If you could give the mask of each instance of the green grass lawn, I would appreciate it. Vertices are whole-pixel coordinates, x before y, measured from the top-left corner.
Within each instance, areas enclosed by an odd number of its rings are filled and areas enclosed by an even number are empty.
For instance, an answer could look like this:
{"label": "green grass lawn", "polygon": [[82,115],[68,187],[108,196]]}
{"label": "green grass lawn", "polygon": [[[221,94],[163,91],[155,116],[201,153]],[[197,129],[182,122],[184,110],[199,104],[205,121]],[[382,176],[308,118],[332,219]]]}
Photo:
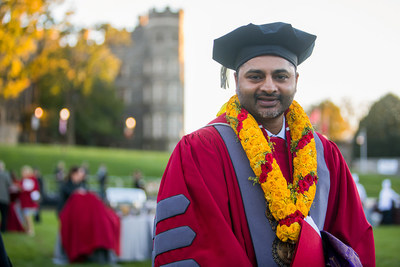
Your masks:
{"label": "green grass lawn", "polygon": [[84,161],[88,164],[90,173],[95,174],[100,164],[104,163],[107,167],[110,175],[121,176],[130,176],[134,170],[139,169],[147,177],[161,177],[171,153],[154,151],[144,151],[123,149],[73,146],[47,145],[37,145],[21,144],[16,146],[0,145],[0,160],[3,160],[6,164],[7,169],[16,171],[18,174],[21,167],[25,164],[38,168],[44,174],[53,174],[56,166],[59,161],[64,161],[67,168],[73,165],[81,165]]}
{"label": "green grass lawn", "polygon": [[379,193],[382,187],[381,185],[383,180],[387,178],[391,179],[392,188],[398,193],[400,193],[400,177],[396,176],[379,175],[371,174],[360,174],[360,182],[365,188],[367,192],[367,196],[370,197],[378,198],[379,197]]}
{"label": "green grass lawn", "polygon": [[66,173],[71,166],[78,165],[87,164],[89,170],[89,174],[87,178],[91,189],[96,190],[98,186],[96,175],[99,165],[106,164],[109,176],[108,177],[107,186],[117,186],[132,187],[132,175],[135,170],[140,170],[146,181],[160,180],[167,164],[170,154],[169,152],[129,150],[124,149],[70,146],[50,145],[38,145],[22,144],[14,146],[0,145],[0,160],[5,162],[7,170],[13,171],[20,177],[20,170],[23,165],[28,165],[38,168],[42,174],[45,182],[46,191],[53,192],[57,192],[57,187],[54,174],[55,167],[59,161],[64,161],[66,168]]}
{"label": "green grass lawn", "polygon": [[374,228],[374,232],[376,253],[376,262],[378,267],[383,266],[381,267],[388,266],[400,266],[400,239],[399,241],[400,233],[400,225],[393,225],[391,226],[381,226]]}

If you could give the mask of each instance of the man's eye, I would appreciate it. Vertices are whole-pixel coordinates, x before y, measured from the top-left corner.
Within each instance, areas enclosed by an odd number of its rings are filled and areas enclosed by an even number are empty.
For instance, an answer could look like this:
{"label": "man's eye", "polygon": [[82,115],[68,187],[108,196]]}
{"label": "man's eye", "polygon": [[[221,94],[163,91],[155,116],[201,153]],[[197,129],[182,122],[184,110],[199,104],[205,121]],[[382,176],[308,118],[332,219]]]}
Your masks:
{"label": "man's eye", "polygon": [[260,75],[250,75],[249,74],[248,79],[254,80],[258,80],[262,78],[261,77]]}
{"label": "man's eye", "polygon": [[285,80],[289,78],[287,75],[281,74],[283,75],[276,75],[275,78],[277,80]]}

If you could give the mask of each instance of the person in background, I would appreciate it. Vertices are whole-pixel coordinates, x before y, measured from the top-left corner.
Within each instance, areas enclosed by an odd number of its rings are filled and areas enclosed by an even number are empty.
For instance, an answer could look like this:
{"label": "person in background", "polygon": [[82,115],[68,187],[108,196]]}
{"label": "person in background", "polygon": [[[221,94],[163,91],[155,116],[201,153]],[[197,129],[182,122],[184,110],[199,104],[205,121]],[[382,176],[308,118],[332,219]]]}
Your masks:
{"label": "person in background", "polygon": [[15,171],[11,170],[10,173],[12,184],[10,187],[10,203],[8,216],[7,231],[25,232],[24,223],[24,217],[22,212],[21,205],[20,197],[22,189],[21,185],[21,181],[17,175]]}
{"label": "person in background", "polygon": [[10,194],[9,190],[11,186],[12,183],[11,178],[9,172],[6,171],[5,167],[5,163],[2,161],[0,161],[0,204],[1,222],[0,220],[1,226],[1,232],[5,232],[7,229],[7,216],[9,211],[10,199]]}
{"label": "person in background", "polygon": [[45,193],[43,179],[42,175],[40,171],[36,166],[34,169],[34,175],[36,178],[38,182],[39,186],[39,192],[41,197],[39,202],[38,203],[38,209],[35,215],[34,216],[34,221],[38,223],[42,222],[41,221],[41,204],[43,199],[45,195],[44,195]]}
{"label": "person in background", "polygon": [[87,175],[91,175],[90,174],[89,162],[85,161],[83,161],[81,165],[81,168],[84,170],[85,174],[85,179],[89,176]]}
{"label": "person in background", "polygon": [[[69,169],[68,173],[61,184],[59,190],[59,196],[57,208],[57,214],[60,218],[60,214],[64,207],[66,203],[72,194],[77,191],[86,192],[85,170],[81,167],[77,166],[73,166]],[[57,235],[53,261],[56,265],[57,264],[63,265],[68,263],[68,259],[63,248],[59,232]]]}
{"label": "person in background", "polygon": [[361,202],[364,208],[365,208],[367,199],[367,194],[365,188],[359,181],[359,175],[356,173],[352,173],[353,178],[355,183],[356,183],[357,190],[360,197]]}
{"label": "person in background", "polygon": [[72,166],[61,188],[60,197],[60,202],[58,208],[58,215],[60,226],[60,231],[56,240],[53,262],[63,264],[70,262],[91,261],[100,264],[115,263],[119,248],[119,217],[101,201],[97,194],[88,191],[85,178],[86,174],[82,167]]}
{"label": "person in background", "polygon": [[135,170],[133,173],[132,177],[133,179],[133,187],[145,190],[145,184],[143,178],[142,172],[139,170]]}
{"label": "person in background", "polygon": [[55,177],[55,180],[57,184],[58,188],[59,189],[63,182],[65,175],[65,163],[63,161],[59,161],[56,166],[54,173]]}
{"label": "person in background", "polygon": [[394,207],[398,207],[400,204],[400,195],[395,192],[391,187],[391,180],[389,179],[384,179],[382,182],[382,188],[380,192],[379,197],[378,208],[382,214],[382,219],[381,224],[392,224],[393,222],[393,209]]}
{"label": "person in background", "polygon": [[107,177],[108,173],[107,172],[107,168],[105,164],[101,164],[98,169],[97,174],[97,179],[99,183],[99,194],[102,200],[103,199],[104,201],[105,197],[105,189],[107,181]]}
{"label": "person in background", "polygon": [[59,214],[66,202],[72,193],[76,190],[87,190],[87,186],[85,178],[86,174],[84,169],[82,167],[74,166],[70,168],[69,172],[62,185],[61,185],[59,197],[60,195],[60,197],[57,210]]}
{"label": "person in background", "polygon": [[90,166],[89,162],[85,161],[83,161],[80,167],[84,172],[85,173],[84,177],[84,181],[86,184],[86,189],[89,190],[90,182],[89,183],[90,174],[90,170],[89,166]]}
{"label": "person in background", "polygon": [[34,175],[33,169],[30,166],[26,165],[21,168],[21,190],[20,197],[22,212],[24,217],[27,234],[32,236],[35,234],[33,220],[33,216],[37,213],[39,205],[40,196],[39,185],[38,181]]}
{"label": "person in background", "polygon": [[3,241],[1,234],[0,235],[0,266],[5,267],[12,267],[12,264],[7,254]]}

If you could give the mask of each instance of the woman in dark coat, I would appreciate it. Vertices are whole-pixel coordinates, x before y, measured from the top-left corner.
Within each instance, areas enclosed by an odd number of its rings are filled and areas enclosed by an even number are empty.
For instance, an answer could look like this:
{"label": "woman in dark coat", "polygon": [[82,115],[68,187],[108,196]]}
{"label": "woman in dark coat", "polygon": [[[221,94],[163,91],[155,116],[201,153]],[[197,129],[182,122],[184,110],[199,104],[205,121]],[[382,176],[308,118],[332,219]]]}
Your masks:
{"label": "woman in dark coat", "polygon": [[60,213],[66,202],[72,193],[76,190],[87,190],[87,186],[85,178],[86,172],[80,167],[75,166],[70,168],[68,175],[63,183],[60,188],[60,192],[59,197],[60,197],[58,205],[58,213]]}

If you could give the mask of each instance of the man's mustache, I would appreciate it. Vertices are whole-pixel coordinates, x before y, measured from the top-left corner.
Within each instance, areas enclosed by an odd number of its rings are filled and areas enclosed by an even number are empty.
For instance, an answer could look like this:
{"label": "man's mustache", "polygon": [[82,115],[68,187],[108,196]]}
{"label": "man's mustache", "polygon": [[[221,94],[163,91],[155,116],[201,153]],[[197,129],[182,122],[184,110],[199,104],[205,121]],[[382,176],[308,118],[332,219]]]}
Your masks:
{"label": "man's mustache", "polygon": [[256,93],[255,95],[255,98],[258,99],[260,97],[265,97],[272,98],[276,99],[280,101],[282,98],[283,97],[279,94],[273,93],[271,94],[264,92],[260,93]]}

